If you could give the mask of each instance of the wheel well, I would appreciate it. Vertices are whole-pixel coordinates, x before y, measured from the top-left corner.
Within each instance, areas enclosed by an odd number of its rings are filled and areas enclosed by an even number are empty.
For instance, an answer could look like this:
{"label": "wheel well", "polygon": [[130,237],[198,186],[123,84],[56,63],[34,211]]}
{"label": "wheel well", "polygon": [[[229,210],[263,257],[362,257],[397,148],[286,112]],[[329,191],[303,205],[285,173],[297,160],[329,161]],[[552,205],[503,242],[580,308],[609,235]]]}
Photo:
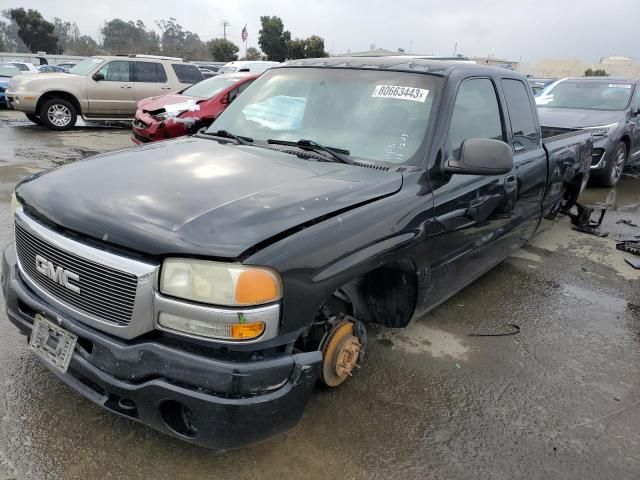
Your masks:
{"label": "wheel well", "polygon": [[626,152],[627,158],[628,159],[630,154],[631,148],[631,143],[630,138],[626,135],[621,138],[621,141],[625,143],[626,148]]}
{"label": "wheel well", "polygon": [[416,272],[413,262],[406,260],[398,260],[377,268],[350,282],[341,289],[347,293],[352,305],[353,316],[359,320],[367,322],[374,322],[389,327],[400,328],[406,326],[412,318],[416,305],[418,286]]}
{"label": "wheel well", "polygon": [[81,108],[79,103],[75,96],[67,92],[61,91],[50,91],[40,96],[36,108],[36,113],[39,114],[43,104],[47,101],[51,99],[60,98],[69,101],[73,105],[76,110],[76,112],[79,116],[81,113]]}
{"label": "wheel well", "polygon": [[584,175],[581,173],[572,178],[569,182],[567,182],[563,197],[561,201],[561,211],[565,212],[570,210],[575,204],[580,196]]}

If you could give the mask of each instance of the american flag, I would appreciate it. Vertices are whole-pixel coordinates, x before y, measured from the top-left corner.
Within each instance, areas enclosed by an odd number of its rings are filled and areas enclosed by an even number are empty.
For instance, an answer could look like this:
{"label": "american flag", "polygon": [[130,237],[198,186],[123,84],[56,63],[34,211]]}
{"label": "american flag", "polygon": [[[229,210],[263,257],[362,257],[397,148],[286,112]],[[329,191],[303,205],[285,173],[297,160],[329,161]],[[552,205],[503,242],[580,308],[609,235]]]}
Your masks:
{"label": "american flag", "polygon": [[246,24],[243,29],[241,34],[242,40],[246,42],[247,38],[248,38],[248,34],[246,26]]}

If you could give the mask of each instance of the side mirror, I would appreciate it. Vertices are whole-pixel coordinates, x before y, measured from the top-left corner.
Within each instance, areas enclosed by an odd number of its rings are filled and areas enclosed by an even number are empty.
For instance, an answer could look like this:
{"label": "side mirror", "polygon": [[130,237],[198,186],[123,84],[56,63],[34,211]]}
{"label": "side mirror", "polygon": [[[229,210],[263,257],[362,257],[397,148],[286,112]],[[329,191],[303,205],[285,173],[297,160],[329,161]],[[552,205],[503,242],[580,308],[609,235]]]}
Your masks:
{"label": "side mirror", "polygon": [[230,103],[229,100],[229,94],[226,94],[220,99],[220,103],[224,105],[228,105]]}
{"label": "side mirror", "polygon": [[105,80],[104,74],[97,72],[93,74],[92,77],[94,81],[101,81]]}
{"label": "side mirror", "polygon": [[467,139],[462,144],[459,160],[449,159],[444,167],[444,172],[451,173],[473,175],[499,175],[509,173],[513,168],[513,153],[511,147],[506,143],[502,141],[490,139]]}

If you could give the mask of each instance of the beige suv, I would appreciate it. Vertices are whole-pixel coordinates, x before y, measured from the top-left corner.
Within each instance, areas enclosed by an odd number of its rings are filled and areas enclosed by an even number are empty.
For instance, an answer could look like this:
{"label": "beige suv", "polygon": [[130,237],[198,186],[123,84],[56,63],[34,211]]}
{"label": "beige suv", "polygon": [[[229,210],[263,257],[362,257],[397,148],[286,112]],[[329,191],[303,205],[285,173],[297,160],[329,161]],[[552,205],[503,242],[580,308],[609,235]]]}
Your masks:
{"label": "beige suv", "polygon": [[195,65],[187,63],[177,58],[134,55],[128,56],[95,56],[80,62],[67,73],[43,73],[36,75],[21,75],[14,77],[5,93],[10,107],[23,112],[34,123],[43,125],[53,130],[66,130],[74,127],[78,114],[85,120],[125,120],[134,118],[137,102],[141,99],[180,90],[205,78]]}

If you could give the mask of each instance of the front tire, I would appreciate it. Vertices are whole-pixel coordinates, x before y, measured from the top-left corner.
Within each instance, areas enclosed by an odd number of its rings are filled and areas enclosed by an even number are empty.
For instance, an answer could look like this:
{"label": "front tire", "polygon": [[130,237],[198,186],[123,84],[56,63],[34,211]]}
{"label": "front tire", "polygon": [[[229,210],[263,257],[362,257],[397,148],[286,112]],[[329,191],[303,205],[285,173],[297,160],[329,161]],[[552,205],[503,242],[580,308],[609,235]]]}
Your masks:
{"label": "front tire", "polygon": [[617,147],[612,156],[607,160],[604,172],[597,178],[599,185],[606,187],[615,187],[621,179],[627,158],[627,148],[625,142],[620,142]]}
{"label": "front tire", "polygon": [[77,113],[75,108],[71,103],[66,100],[57,98],[46,101],[41,107],[39,116],[42,124],[52,130],[59,131],[69,130],[75,126],[77,119]]}
{"label": "front tire", "polygon": [[39,116],[34,114],[25,114],[28,120],[37,125],[42,125],[42,122]]}

